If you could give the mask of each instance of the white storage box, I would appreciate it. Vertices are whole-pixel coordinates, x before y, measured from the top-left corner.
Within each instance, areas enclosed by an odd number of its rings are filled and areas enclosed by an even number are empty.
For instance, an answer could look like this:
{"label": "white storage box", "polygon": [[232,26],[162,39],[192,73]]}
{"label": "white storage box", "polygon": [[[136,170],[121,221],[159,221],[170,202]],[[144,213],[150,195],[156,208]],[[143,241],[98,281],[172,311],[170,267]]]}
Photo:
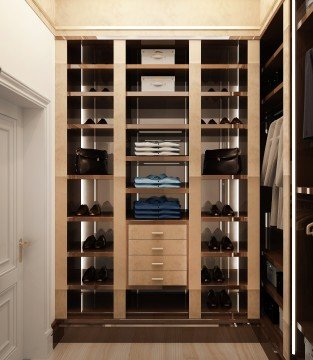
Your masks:
{"label": "white storage box", "polygon": [[142,76],[141,79],[141,91],[167,91],[174,92],[175,90],[175,76]]}
{"label": "white storage box", "polygon": [[175,49],[142,49],[141,52],[141,60],[142,64],[175,64]]}

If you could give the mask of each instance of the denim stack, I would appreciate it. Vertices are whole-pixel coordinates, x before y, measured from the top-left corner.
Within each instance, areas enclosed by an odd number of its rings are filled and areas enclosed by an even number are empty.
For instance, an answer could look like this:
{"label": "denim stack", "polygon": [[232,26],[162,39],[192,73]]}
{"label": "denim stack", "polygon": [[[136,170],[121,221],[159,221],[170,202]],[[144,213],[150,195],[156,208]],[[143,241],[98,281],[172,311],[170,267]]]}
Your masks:
{"label": "denim stack", "polygon": [[136,219],[181,219],[181,207],[178,199],[169,199],[165,196],[157,197],[154,196],[147,199],[143,199],[134,202],[134,215]]}
{"label": "denim stack", "polygon": [[134,186],[137,188],[180,188],[181,184],[181,180],[177,177],[173,177],[169,176],[163,173],[159,175],[149,175],[146,177],[136,177],[134,181]]}

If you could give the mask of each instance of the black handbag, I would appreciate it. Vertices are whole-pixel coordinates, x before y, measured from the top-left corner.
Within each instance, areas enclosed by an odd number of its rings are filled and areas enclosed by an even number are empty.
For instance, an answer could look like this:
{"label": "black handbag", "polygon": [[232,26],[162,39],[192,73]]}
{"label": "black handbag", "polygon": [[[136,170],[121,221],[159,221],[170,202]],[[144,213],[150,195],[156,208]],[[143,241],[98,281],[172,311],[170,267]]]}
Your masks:
{"label": "black handbag", "polygon": [[205,153],[204,163],[203,170],[203,175],[235,175],[241,173],[241,165],[240,148],[232,148],[230,149],[224,149],[206,150]]}
{"label": "black handbag", "polygon": [[77,174],[82,175],[104,175],[108,174],[108,155],[106,150],[87,149],[79,148],[76,151],[76,160],[75,169]]}

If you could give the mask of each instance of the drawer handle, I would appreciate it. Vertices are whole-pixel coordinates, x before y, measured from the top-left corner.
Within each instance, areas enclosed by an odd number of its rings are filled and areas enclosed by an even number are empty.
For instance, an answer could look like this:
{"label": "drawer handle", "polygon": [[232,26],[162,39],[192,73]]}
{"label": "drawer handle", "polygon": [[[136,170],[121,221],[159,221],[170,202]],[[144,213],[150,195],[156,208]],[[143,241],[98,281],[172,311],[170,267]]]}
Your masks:
{"label": "drawer handle", "polygon": [[164,57],[163,52],[159,51],[155,51],[153,55],[151,56],[155,59],[162,59]]}
{"label": "drawer handle", "polygon": [[158,87],[160,87],[164,85],[162,82],[153,82],[152,85]]}
{"label": "drawer handle", "polygon": [[164,232],[160,232],[154,231],[156,232],[151,232],[152,235],[164,235]]}
{"label": "drawer handle", "polygon": [[153,247],[152,250],[158,251],[162,251],[165,249],[162,247]]}
{"label": "drawer handle", "polygon": [[165,264],[162,262],[158,262],[160,263],[154,262],[151,264],[154,266],[162,266]]}
{"label": "drawer handle", "polygon": [[164,279],[160,277],[161,278],[152,278],[152,281],[163,281]]}

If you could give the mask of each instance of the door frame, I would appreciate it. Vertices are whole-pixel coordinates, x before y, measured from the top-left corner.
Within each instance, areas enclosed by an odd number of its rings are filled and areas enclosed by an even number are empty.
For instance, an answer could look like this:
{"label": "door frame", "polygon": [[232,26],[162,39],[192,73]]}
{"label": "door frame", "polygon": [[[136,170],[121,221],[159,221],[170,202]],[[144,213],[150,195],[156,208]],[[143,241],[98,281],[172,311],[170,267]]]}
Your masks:
{"label": "door frame", "polygon": [[54,178],[54,122],[53,118],[54,110],[53,105],[51,101],[15,78],[0,68],[0,89],[5,96],[0,96],[6,100],[21,107],[36,108],[42,111],[43,131],[44,143],[45,145],[43,150],[45,162],[44,179],[45,188],[44,203],[45,212],[44,217],[44,230],[45,236],[43,240],[44,253],[43,253],[45,267],[38,270],[44,272],[45,281],[42,293],[37,295],[45,299],[44,309],[41,314],[38,308],[38,315],[44,319],[44,329],[40,329],[43,337],[47,339],[46,344],[38,344],[40,350],[40,356],[47,357],[52,350],[52,331],[51,324],[54,320],[54,316],[55,312],[54,308],[55,304],[54,265],[55,258],[54,245],[54,235],[55,231],[54,226],[55,213],[54,208],[55,191]]}

